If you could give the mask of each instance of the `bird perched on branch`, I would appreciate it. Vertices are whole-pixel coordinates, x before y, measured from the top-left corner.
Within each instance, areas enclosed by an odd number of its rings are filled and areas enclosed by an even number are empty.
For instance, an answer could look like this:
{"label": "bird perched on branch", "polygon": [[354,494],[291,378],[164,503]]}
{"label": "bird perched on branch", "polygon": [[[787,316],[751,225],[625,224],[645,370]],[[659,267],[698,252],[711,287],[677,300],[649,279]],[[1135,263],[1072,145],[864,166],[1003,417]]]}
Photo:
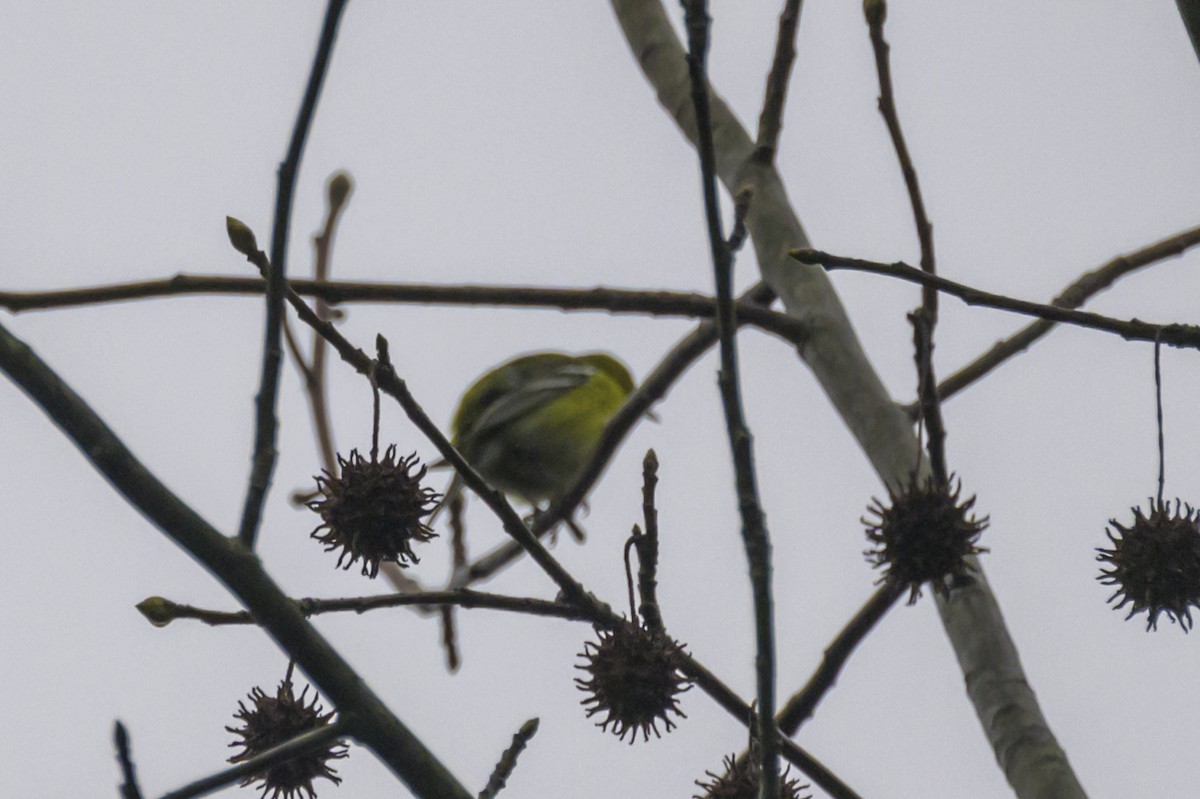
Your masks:
{"label": "bird perched on branch", "polygon": [[[477,379],[464,393],[452,422],[452,443],[492,486],[537,508],[556,499],[568,489],[572,480],[594,454],[605,427],[635,387],[628,367],[607,353],[568,354],[556,352],[541,352],[518,357],[495,367]],[[458,481],[457,475],[446,496],[453,496]]]}

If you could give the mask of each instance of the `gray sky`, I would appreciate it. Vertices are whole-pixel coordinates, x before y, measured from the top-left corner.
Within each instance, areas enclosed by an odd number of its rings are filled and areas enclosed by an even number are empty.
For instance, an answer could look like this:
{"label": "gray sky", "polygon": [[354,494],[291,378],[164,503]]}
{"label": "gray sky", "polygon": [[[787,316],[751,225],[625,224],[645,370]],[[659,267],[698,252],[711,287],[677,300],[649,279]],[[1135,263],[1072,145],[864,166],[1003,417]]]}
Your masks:
{"label": "gray sky", "polygon": [[[644,83],[604,3],[391,3],[360,1],[348,9],[298,186],[290,272],[307,273],[327,176],[346,168],[358,185],[337,240],[335,275],[367,280],[643,287],[711,291],[695,158]],[[224,237],[224,215],[237,215],[268,241],[274,183],[323,13],[319,3],[40,2],[11,7],[0,38],[1,289],[55,288],[192,273],[250,274]],[[1172,3],[951,4],[897,3],[888,24],[900,114],[921,179],[945,275],[989,289],[1045,302],[1086,269],[1200,222],[1200,70]],[[1045,711],[1090,795],[1183,797],[1194,793],[1195,773],[1173,753],[1198,719],[1196,640],[1167,622],[1153,635],[1106,608],[1093,557],[1110,516],[1125,522],[1156,486],[1152,348],[1100,333],[1062,329],[946,406],[949,463],[992,520],[984,563]],[[287,664],[263,633],[182,623],[156,631],[132,607],[149,594],[209,607],[233,607],[220,586],[115,495],[22,394],[0,385],[0,513],[8,539],[0,577],[0,659],[9,719],[0,768],[41,797],[102,796],[117,779],[109,741],[114,717],[129,725],[146,794],[154,796],[222,766],[235,704],[255,684],[271,690]],[[665,739],[630,747],[592,728],[571,681],[587,627],[472,611],[458,614],[465,668],[447,676],[434,622],[400,610],[318,622],[384,698],[468,786],[478,789],[517,726],[535,714],[543,725],[507,789],[512,796],[691,796],[694,780],[744,744],[744,729],[697,690],[683,699],[688,718]],[[1,317],[79,390],[146,463],[214,525],[231,532],[241,511],[259,361],[262,303],[248,298],[188,298]],[[746,698],[753,689],[749,592],[711,355],[694,367],[627,442],[592,496],[586,546],[560,541],[556,554],[603,600],[622,605],[621,542],[640,514],[640,458],[653,445],[661,459],[662,605],[670,631]],[[859,518],[879,483],[809,374],[781,342],[751,331],[741,337],[746,400],[775,553],[781,696],[803,684],[833,636],[873,591]],[[895,609],[855,657],[799,741],[865,797],[1008,797],[930,600]],[[807,2],[778,164],[815,246],[853,256],[915,262],[918,254],[902,182],[877,112],[872,58],[858,3]],[[594,314],[353,306],[342,330],[362,347],[387,334],[399,370],[437,421],[447,424],[460,390],[485,368],[528,349],[613,350],[642,377],[689,323]],[[270,573],[296,596],[358,595],[384,589],[334,565],[308,536],[316,518],[286,502],[319,468],[298,378],[289,367],[281,401],[281,454],[260,547]],[[715,2],[712,80],[747,124],[756,121],[780,3]],[[869,354],[894,395],[907,401],[915,384],[906,314],[919,300],[913,287],[844,272],[833,276]],[[1128,278],[1089,307],[1121,317],[1193,323],[1199,256],[1193,253]],[[1197,504],[1200,433],[1187,415],[1200,388],[1195,352],[1164,350],[1168,494]],[[1023,321],[944,300],[936,366],[946,375]],[[369,447],[370,397],[366,384],[335,363],[332,382],[339,450]],[[357,748],[321,796],[397,796],[389,772]],[[552,584],[524,562],[487,588],[551,597]],[[384,436],[429,460],[435,454],[395,408],[384,409]],[[496,523],[473,513],[470,545],[478,554],[501,539]],[[437,542],[413,573],[436,584],[447,563]],[[751,283],[757,268],[749,251],[739,260],[739,286]]]}

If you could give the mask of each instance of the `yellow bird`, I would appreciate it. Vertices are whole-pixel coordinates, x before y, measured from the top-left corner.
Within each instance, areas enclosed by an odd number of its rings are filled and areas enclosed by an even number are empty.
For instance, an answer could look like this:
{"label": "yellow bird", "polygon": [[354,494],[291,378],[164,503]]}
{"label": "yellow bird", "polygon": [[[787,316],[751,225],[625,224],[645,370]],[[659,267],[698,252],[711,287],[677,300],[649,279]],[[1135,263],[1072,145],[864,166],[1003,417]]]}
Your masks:
{"label": "yellow bird", "polygon": [[558,498],[593,455],[607,423],[621,407],[635,386],[628,368],[612,355],[597,352],[575,355],[556,352],[540,352],[519,357],[495,367],[476,380],[464,393],[452,422],[452,442],[491,485],[535,507]]}

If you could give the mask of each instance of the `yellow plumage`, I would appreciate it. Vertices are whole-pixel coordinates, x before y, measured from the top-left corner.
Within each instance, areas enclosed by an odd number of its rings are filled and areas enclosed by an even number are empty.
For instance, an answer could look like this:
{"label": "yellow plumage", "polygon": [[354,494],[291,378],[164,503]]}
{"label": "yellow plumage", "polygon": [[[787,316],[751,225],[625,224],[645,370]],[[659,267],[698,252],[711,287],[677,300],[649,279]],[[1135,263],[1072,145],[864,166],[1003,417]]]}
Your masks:
{"label": "yellow plumage", "polygon": [[576,356],[557,352],[543,352],[522,356],[495,367],[476,380],[464,394],[452,421],[452,442],[491,485],[534,506],[552,500],[566,490],[575,475],[593,455],[607,422],[620,408],[635,386],[629,370],[613,356],[603,353],[590,353]]}

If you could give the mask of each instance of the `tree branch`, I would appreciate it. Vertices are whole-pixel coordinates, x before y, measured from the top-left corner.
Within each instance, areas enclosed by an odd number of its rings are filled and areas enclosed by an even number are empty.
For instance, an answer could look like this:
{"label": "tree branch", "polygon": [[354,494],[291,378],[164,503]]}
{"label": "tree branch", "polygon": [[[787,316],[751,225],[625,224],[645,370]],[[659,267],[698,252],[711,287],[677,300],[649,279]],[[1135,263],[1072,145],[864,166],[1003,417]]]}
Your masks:
{"label": "tree branch", "polygon": [[779,791],[779,737],[775,722],[775,639],[770,540],[758,492],[753,452],[753,439],[742,410],[732,290],[733,255],[722,228],[716,181],[706,62],[710,21],[705,0],[683,1],[688,39],[688,69],[697,125],[702,190],[714,275],[718,310],[716,318],[720,364],[718,381],[733,463],[737,496],[752,592],[755,629],[756,714],[760,776],[759,796],[773,799]]}
{"label": "tree branch", "polygon": [[281,337],[288,237],[295,182],[309,129],[312,123],[346,0],[329,0],[322,28],[304,96],[295,122],[286,156],[279,168],[269,270],[267,274],[266,328],[260,386],[256,399],[256,426],[252,464],[238,535],[247,548],[253,548],[276,458],[275,442],[278,426],[275,411],[282,358]]}
{"label": "tree branch", "polygon": [[265,571],[257,557],[237,539],[221,534],[171,492],[130,452],[92,409],[24,344],[0,325],[0,368],[30,396],[118,492],[157,527],[199,561],[238,598],[286,653],[292,656],[350,725],[353,736],[375,752],[416,795],[428,799],[470,799],[469,793],[406,726],[393,715],[330,644],[308,622]]}
{"label": "tree branch", "polygon": [[[290,600],[306,618],[329,613],[348,612],[359,614],[379,609],[418,605],[490,609],[577,621],[594,621],[593,617],[574,606],[559,602],[526,597],[517,597],[474,591],[467,588],[448,591],[427,591],[343,598],[303,598]],[[197,620],[211,626],[260,624],[259,620],[249,611],[223,611],[201,608],[179,603],[160,597],[151,597],[138,604],[139,611],[156,626],[165,626],[176,620],[187,619]]]}
{"label": "tree branch", "polygon": [[[788,250],[810,246],[777,173],[750,159],[754,143],[718,95],[710,91],[718,176],[730,192],[751,186],[754,199],[746,220],[764,277],[782,300],[789,314],[810,324],[810,336],[800,352],[882,479],[888,486],[901,486],[914,464],[917,447],[908,415],[892,401],[865,355],[832,287],[819,268],[796,270],[789,266]],[[950,597],[936,599],[949,638],[959,660],[975,709],[1004,771],[1021,799],[1054,795],[1063,799],[1084,796],[1038,707],[990,588],[981,573],[974,583],[951,590]],[[696,125],[688,103],[689,86],[683,51],[659,0],[610,0],[635,59],[663,105],[690,141],[696,141]],[[1045,792],[1048,783],[1059,792]],[[976,690],[985,683],[991,690]]]}
{"label": "tree branch", "polygon": [[133,762],[128,733],[122,722],[116,721],[114,725],[114,744],[117,751],[117,758],[122,774],[122,783],[119,788],[122,799],[144,799],[137,780],[135,766]]}
{"label": "tree branch", "polygon": [[[1093,296],[1108,288],[1119,279],[1137,270],[1170,257],[1177,256],[1200,243],[1200,227],[1193,227],[1128,254],[1119,256],[1099,267],[1082,275],[1051,301],[1051,305],[1066,308],[1078,308]],[[1053,329],[1057,323],[1049,320],[1039,319],[1007,338],[996,343],[987,351],[942,381],[938,388],[939,396],[945,400],[977,381],[1010,358],[1026,349]],[[915,412],[915,406],[909,406],[910,413]]]}
{"label": "tree branch", "polygon": [[1118,335],[1127,340],[1153,342],[1157,340],[1172,346],[1200,349],[1200,325],[1147,323],[1137,319],[1121,320],[1089,312],[1015,299],[977,289],[937,276],[933,276],[902,262],[888,264],[833,255],[815,250],[797,250],[793,256],[805,263],[820,263],[830,270],[845,269],[883,275],[935,288],[939,291],[959,298],[969,305],[977,305],[1069,324]]}
{"label": "tree branch", "polygon": [[785,0],[784,10],[780,13],[775,52],[767,80],[755,147],[755,157],[768,165],[773,163],[778,147],[779,136],[782,128],[782,117],[792,65],[796,54],[795,47],[796,33],[803,0]]}
{"label": "tree branch", "polygon": [[[919,243],[921,270],[930,275],[937,274],[932,226],[927,215],[915,167],[903,134],[896,107],[890,69],[890,48],[883,34],[887,13],[886,0],[865,0],[863,7],[868,25],[880,89],[878,108],[888,130],[906,186]],[[925,431],[930,470],[936,483],[945,487],[949,479],[945,454],[946,431],[942,416],[933,364],[934,334],[938,319],[938,291],[927,286],[922,290],[922,307],[907,316],[914,329],[914,344],[918,386],[919,420]]]}
{"label": "tree branch", "polygon": [[[633,290],[602,287],[583,289],[516,286],[401,284],[291,279],[288,285],[299,294],[333,304],[356,302],[400,303],[534,308],[707,319],[715,316],[715,298],[695,293]],[[204,294],[231,295],[258,295],[264,292],[267,282],[258,278],[180,274],[166,279],[72,289],[32,292],[0,292],[0,307],[15,312],[55,309],[159,297]],[[801,321],[757,304],[738,302],[737,311],[740,323],[753,325],[802,347],[809,329]]]}
{"label": "tree branch", "polygon": [[[328,408],[326,369],[328,345],[324,339],[314,333],[312,337],[311,357],[307,365],[298,349],[293,354],[303,375],[315,434],[324,469],[331,474],[337,474],[336,448]],[[332,245],[339,221],[351,193],[353,185],[347,173],[339,172],[327,182],[326,191],[327,208],[325,221],[321,231],[314,238],[314,283],[321,284],[328,282],[332,253]],[[328,303],[318,298],[315,311],[320,319],[329,320],[332,316]],[[289,331],[285,316],[285,332]]]}
{"label": "tree branch", "polygon": [[193,782],[179,789],[163,795],[162,799],[192,799],[212,792],[267,771],[273,766],[294,758],[311,750],[333,745],[335,741],[346,736],[348,732],[344,723],[340,719],[331,724],[310,730],[231,767]]}
{"label": "tree branch", "polygon": [[790,736],[795,735],[805,721],[811,717],[817,705],[833,686],[850,656],[867,635],[904,593],[904,589],[886,581],[825,649],[821,663],[802,689],[790,698],[778,712],[776,719],[782,732]]}
{"label": "tree branch", "polygon": [[1197,58],[1200,58],[1200,0],[1176,0],[1181,17]]}
{"label": "tree branch", "polygon": [[525,722],[514,736],[510,747],[505,750],[489,778],[486,787],[479,793],[479,799],[494,799],[506,785],[507,780],[515,769],[518,757],[538,730],[539,718],[533,718]]}

